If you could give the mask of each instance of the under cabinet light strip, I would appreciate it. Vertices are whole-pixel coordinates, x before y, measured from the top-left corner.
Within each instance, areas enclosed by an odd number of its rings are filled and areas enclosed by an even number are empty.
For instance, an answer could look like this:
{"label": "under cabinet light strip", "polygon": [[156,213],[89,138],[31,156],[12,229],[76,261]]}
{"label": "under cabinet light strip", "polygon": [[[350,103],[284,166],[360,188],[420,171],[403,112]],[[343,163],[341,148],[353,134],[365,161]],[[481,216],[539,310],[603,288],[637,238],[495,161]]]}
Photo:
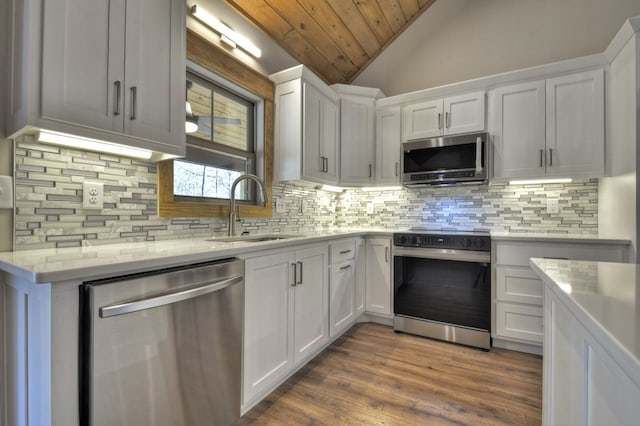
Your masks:
{"label": "under cabinet light strip", "polygon": [[84,150],[95,151],[149,160],[152,156],[152,152],[148,150],[135,148],[109,142],[62,133],[45,130],[41,130],[36,138],[39,142],[69,147]]}
{"label": "under cabinet light strip", "polygon": [[558,178],[556,179],[542,179],[520,180],[515,180],[509,181],[509,185],[518,185],[537,184],[541,184],[564,183],[571,183],[573,179],[569,178]]}
{"label": "under cabinet light strip", "polygon": [[[234,43],[240,48],[257,58],[260,58],[262,54],[260,49],[245,37],[237,33],[215,17],[196,5],[192,5],[190,11],[193,16],[219,34]],[[221,41],[225,42],[227,41],[223,40]]]}

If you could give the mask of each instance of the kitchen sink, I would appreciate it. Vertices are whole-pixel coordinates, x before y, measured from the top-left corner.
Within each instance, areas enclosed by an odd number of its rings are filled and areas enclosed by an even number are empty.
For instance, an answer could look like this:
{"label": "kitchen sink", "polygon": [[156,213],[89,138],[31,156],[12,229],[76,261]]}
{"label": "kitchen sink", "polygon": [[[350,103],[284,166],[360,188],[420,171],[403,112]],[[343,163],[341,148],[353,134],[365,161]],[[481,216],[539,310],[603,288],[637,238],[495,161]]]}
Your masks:
{"label": "kitchen sink", "polygon": [[206,241],[228,242],[241,243],[251,243],[260,242],[281,240],[295,238],[299,238],[304,237],[304,235],[298,234],[264,234],[260,235],[246,235],[227,237],[215,237],[207,239]]}

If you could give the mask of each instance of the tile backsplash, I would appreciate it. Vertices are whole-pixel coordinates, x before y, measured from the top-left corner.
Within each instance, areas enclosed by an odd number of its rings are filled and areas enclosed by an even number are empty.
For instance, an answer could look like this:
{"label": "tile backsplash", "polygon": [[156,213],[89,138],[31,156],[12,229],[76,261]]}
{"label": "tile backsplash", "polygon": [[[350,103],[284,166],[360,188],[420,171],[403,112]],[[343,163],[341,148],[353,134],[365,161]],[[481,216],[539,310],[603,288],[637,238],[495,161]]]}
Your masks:
{"label": "tile backsplash", "polygon": [[[155,164],[127,158],[37,144],[30,136],[23,136],[15,142],[16,192],[15,249],[20,250],[180,238],[203,238],[226,233],[227,218],[161,218],[157,216],[157,169]],[[389,191],[349,190],[339,194],[318,190],[312,187],[286,184],[273,185],[273,198],[285,203],[283,212],[274,212],[272,218],[241,218],[236,231],[263,232],[303,232],[340,227],[372,227],[394,229],[413,226],[531,232],[597,233],[597,179],[564,184],[514,186],[502,185],[408,189]],[[82,184],[85,180],[104,183],[104,206],[102,210],[84,210],[82,204]],[[547,198],[558,198],[559,213],[547,213]],[[373,213],[367,214],[367,204],[372,204]]]}

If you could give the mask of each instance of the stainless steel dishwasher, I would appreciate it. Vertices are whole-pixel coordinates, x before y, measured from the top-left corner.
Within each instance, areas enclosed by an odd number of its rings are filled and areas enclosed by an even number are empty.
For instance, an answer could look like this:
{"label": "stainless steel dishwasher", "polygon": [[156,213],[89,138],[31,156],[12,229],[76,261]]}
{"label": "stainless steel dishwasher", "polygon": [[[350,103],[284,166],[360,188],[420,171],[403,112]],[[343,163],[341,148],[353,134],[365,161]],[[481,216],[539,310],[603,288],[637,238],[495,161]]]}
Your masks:
{"label": "stainless steel dishwasher", "polygon": [[244,286],[244,261],[236,259],[227,259],[223,261],[206,263],[84,283],[81,288],[80,367],[80,418],[83,425],[142,425],[165,426],[230,425],[240,416],[241,356]]}

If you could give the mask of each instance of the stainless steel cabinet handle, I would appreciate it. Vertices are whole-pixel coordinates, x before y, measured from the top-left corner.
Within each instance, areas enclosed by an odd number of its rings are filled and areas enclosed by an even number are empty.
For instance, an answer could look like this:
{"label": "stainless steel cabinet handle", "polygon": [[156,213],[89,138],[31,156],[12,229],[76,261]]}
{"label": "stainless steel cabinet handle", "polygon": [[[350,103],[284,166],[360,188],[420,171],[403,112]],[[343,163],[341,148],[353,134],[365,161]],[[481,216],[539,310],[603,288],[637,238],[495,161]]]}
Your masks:
{"label": "stainless steel cabinet handle", "polygon": [[340,270],[347,270],[351,268],[353,266],[349,265],[344,266],[340,267]]}
{"label": "stainless steel cabinet handle", "polygon": [[442,114],[440,113],[438,113],[438,129],[442,129]]}
{"label": "stainless steel cabinet handle", "polygon": [[369,164],[369,178],[373,177],[372,176],[372,164]]}
{"label": "stainless steel cabinet handle", "polygon": [[389,261],[389,247],[385,247],[385,262],[388,263]]}
{"label": "stainless steel cabinet handle", "polygon": [[395,176],[398,177],[398,170],[399,164],[397,161],[395,164]]}
{"label": "stainless steel cabinet handle", "polygon": [[552,167],[553,165],[553,149],[550,148],[549,151],[549,166]]}
{"label": "stainless steel cabinet handle", "polygon": [[120,111],[121,91],[121,81],[115,81],[114,84],[114,89],[115,93],[114,98],[115,99],[114,104],[114,115],[116,116],[120,115]]}
{"label": "stainless steel cabinet handle", "polygon": [[[303,283],[303,262],[298,261],[297,264],[299,267],[299,279],[300,280],[296,281],[296,285],[302,285]],[[296,269],[298,269],[297,267]]]}
{"label": "stainless steel cabinet handle", "polygon": [[291,265],[293,268],[293,280],[291,286],[295,287],[297,284],[297,264],[295,263],[291,263]]}
{"label": "stainless steel cabinet handle", "polygon": [[540,149],[539,164],[540,167],[543,167],[543,162],[544,150],[542,149]]}
{"label": "stainless steel cabinet handle", "polygon": [[450,126],[450,116],[449,112],[445,112],[445,118],[446,128],[449,128]]}
{"label": "stainless steel cabinet handle", "polygon": [[131,96],[131,110],[130,119],[134,121],[137,117],[137,88],[138,87],[134,86],[130,88]]}
{"label": "stainless steel cabinet handle", "polygon": [[348,249],[350,250],[344,250],[339,252],[339,254],[347,254],[351,252],[353,250]]}
{"label": "stainless steel cabinet handle", "polygon": [[324,167],[325,161],[325,157],[323,156],[320,157],[321,161],[321,167],[320,171],[323,172],[325,172]]}
{"label": "stainless steel cabinet handle", "polygon": [[197,287],[175,292],[165,294],[149,298],[136,300],[107,306],[99,308],[99,318],[106,318],[124,314],[132,313],[144,310],[187,300],[218,291],[240,282],[243,280],[243,276],[239,275],[224,280],[212,282],[203,283]]}
{"label": "stainless steel cabinet handle", "polygon": [[329,165],[328,160],[329,160],[328,157],[325,157],[325,171],[327,174],[329,170],[328,169],[328,163]]}

